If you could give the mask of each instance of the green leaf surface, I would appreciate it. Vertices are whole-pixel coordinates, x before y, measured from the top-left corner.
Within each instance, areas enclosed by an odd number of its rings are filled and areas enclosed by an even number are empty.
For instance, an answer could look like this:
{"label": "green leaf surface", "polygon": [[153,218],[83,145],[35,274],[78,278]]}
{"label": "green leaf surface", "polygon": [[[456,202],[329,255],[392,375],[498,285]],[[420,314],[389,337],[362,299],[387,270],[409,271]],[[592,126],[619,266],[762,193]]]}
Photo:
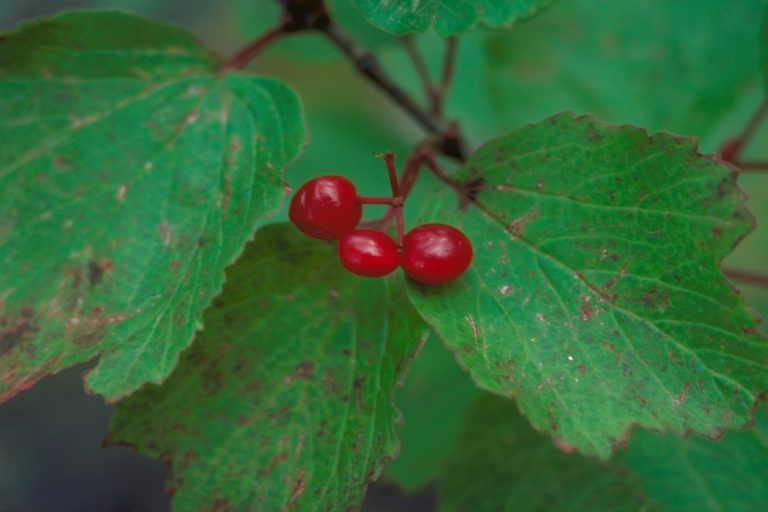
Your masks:
{"label": "green leaf surface", "polygon": [[[550,8],[513,30],[472,34],[462,39],[447,111],[463,119],[465,132],[480,143],[516,127],[567,110],[593,115],[610,122],[635,124],[649,129],[698,136],[705,151],[715,151],[724,137],[732,136],[747,119],[730,117],[736,108],[746,103],[752,111],[758,104],[763,91],[759,73],[767,61],[759,53],[761,21],[765,0],[703,0],[692,2],[685,0],[627,0],[618,7],[614,0],[559,0]],[[438,59],[442,49],[437,47],[429,58]]]}
{"label": "green leaf surface", "polygon": [[666,512],[710,511],[751,512],[765,509],[768,504],[768,410],[764,403],[756,411],[756,427],[742,432],[729,432],[718,442],[696,436],[684,439],[670,435],[665,436],[642,430],[633,435],[628,448],[607,464],[576,454],[569,454],[557,449],[548,438],[534,431],[512,402],[496,397],[485,396],[476,401],[465,419],[462,433],[443,469],[439,485],[439,509],[443,511],[531,511],[568,510],[573,512],[598,510],[619,511],[662,510]]}
{"label": "green leaf surface", "polygon": [[480,23],[495,28],[509,28],[518,20],[535,14],[538,10],[550,4],[553,0],[425,0],[421,1],[403,0],[355,0],[356,4],[370,22],[385,31],[395,34],[422,33],[433,27],[440,35],[455,35],[473,28]]}
{"label": "green leaf surface", "polygon": [[425,208],[424,219],[457,225],[470,237],[476,250],[474,263],[462,278],[444,287],[410,285],[409,294],[417,309],[451,347],[482,388],[518,399],[521,408],[537,429],[550,432],[560,445],[607,458],[614,446],[624,442],[633,424],[682,434],[691,430],[712,436],[751,422],[756,393],[768,388],[768,343],[756,330],[757,321],[719,271],[719,261],[752,226],[731,168],[698,153],[693,141],[662,134],[649,135],[638,128],[608,126],[592,119],[563,114],[518,130],[485,145],[470,160],[460,177],[480,185],[465,211],[457,211],[453,196],[444,192]]}
{"label": "green leaf surface", "polygon": [[621,454],[620,462],[641,478],[646,495],[663,505],[666,512],[709,511],[750,512],[768,509],[768,408],[763,402],[756,412],[756,425],[745,432],[727,432],[722,440],[716,442],[696,436],[683,440],[670,436],[661,436],[652,432],[640,431],[633,438],[626,452]]}
{"label": "green leaf surface", "polygon": [[172,371],[180,352],[187,347],[200,323],[201,313],[221,287],[224,267],[240,253],[258,218],[278,208],[284,195],[281,171],[299,152],[305,139],[301,108],[294,92],[275,80],[235,73],[219,74],[220,61],[190,36],[174,28],[117,12],[78,12],[22,24],[20,31],[0,36],[0,202],[0,382],[0,398],[7,398],[46,375],[101,355],[99,363],[87,378],[88,387],[110,399],[122,397],[146,382],[160,382]]}
{"label": "green leaf surface", "polygon": [[470,409],[455,448],[445,465],[438,487],[438,509],[443,512],[461,511],[494,512],[562,511],[577,512],[583,511],[630,512],[657,510],[644,495],[639,479],[622,470],[577,454],[564,452],[556,448],[548,437],[534,431],[512,402],[499,397],[485,396],[476,401]]}
{"label": "green leaf surface", "polygon": [[396,391],[395,402],[404,417],[404,423],[398,427],[397,432],[402,445],[399,456],[386,466],[384,476],[408,491],[415,491],[426,485],[436,477],[442,461],[450,451],[460,430],[466,410],[476,397],[481,394],[468,375],[460,368],[452,354],[445,348],[436,336],[432,335],[426,342],[410,366],[403,386]]}
{"label": "green leaf surface", "polygon": [[151,385],[119,403],[111,428],[110,441],[133,444],[143,453],[168,460],[172,468],[169,486],[173,491],[173,509],[181,511],[237,510],[343,510],[358,508],[367,482],[379,475],[384,460],[395,456],[398,448],[393,425],[400,417],[392,403],[393,389],[425,333],[425,327],[408,303],[400,280],[357,278],[338,264],[335,245],[306,238],[288,224],[274,224],[261,228],[241,259],[228,272],[224,291],[205,314],[205,327],[163,387]]}
{"label": "green leaf surface", "polygon": [[764,87],[768,87],[768,8],[764,8],[761,21],[760,46],[761,67],[763,74],[763,83]]}

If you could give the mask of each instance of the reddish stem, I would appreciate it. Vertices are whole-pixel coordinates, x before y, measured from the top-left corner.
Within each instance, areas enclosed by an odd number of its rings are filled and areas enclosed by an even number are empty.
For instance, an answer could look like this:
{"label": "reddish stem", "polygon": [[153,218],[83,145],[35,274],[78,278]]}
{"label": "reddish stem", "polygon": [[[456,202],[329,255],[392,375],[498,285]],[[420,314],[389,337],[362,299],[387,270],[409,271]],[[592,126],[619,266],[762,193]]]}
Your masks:
{"label": "reddish stem", "polygon": [[737,166],[743,171],[768,171],[768,162],[737,162],[739,161],[733,163]]}
{"label": "reddish stem", "polygon": [[728,162],[735,163],[738,161],[738,156],[746,145],[752,138],[768,113],[768,97],[765,97],[739,135],[726,141],[721,147],[720,152],[722,159]]}
{"label": "reddish stem", "polygon": [[[426,142],[422,142],[413,150],[406,160],[399,182],[395,181],[393,188],[393,196],[398,192],[396,196],[401,198],[403,204],[408,197],[418,176],[422,165],[426,164],[430,171],[442,181],[450,186],[464,198],[467,193],[462,184],[452,179],[448,174],[444,172],[435,159],[432,150]],[[372,222],[371,226],[383,230],[388,226],[394,216],[398,222],[402,224],[402,209],[396,205],[392,205],[379,220]],[[392,184],[394,173],[394,165],[393,161],[387,164],[390,171],[390,179]],[[386,159],[391,158],[391,152],[382,156]]]}
{"label": "reddish stem", "polygon": [[735,269],[723,269],[723,273],[730,279],[759,286],[768,287],[768,275],[764,275],[747,271]]}
{"label": "reddish stem", "polygon": [[465,193],[464,187],[452,178],[440,167],[431,151],[423,151],[423,161],[436,177],[462,195]]}
{"label": "reddish stem", "polygon": [[398,244],[401,248],[403,247],[404,229],[404,221],[402,209],[404,199],[402,195],[400,186],[398,180],[394,159],[394,154],[391,152],[385,152],[382,156],[386,164],[389,177],[393,201],[395,201],[390,209],[394,210],[394,214],[396,221]]}
{"label": "reddish stem", "polygon": [[399,184],[398,180],[397,173],[394,161],[394,154],[391,152],[385,152],[382,156],[386,164],[387,169],[393,198],[398,198],[402,199],[402,195]]}
{"label": "reddish stem", "polygon": [[396,198],[383,196],[363,196],[357,195],[357,201],[361,204],[383,204],[392,206],[396,206],[403,203]]}
{"label": "reddish stem", "polygon": [[224,62],[220,69],[223,73],[230,70],[240,69],[248,63],[253,58],[271,44],[287,33],[285,23],[280,23],[278,26],[274,27],[263,34],[258,38],[240,50]]}

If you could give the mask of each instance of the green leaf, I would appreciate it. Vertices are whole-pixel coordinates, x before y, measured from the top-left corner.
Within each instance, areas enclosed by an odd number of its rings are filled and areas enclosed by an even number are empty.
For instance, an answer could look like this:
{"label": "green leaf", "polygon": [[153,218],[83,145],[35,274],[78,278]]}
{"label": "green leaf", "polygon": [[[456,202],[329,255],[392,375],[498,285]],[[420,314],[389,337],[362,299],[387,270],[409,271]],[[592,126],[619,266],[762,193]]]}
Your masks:
{"label": "green leaf", "polygon": [[768,472],[768,408],[763,404],[756,412],[756,427],[743,432],[729,432],[718,442],[696,436],[686,439],[639,430],[632,438],[626,450],[608,465],[577,454],[568,454],[556,449],[548,438],[533,431],[511,401],[487,396],[476,401],[465,419],[462,433],[444,467],[438,489],[440,510],[514,511],[541,510],[632,510],[663,510],[669,512],[706,511],[751,512],[764,509],[768,499],[768,483],[764,477]]}
{"label": "green leaf", "polygon": [[585,511],[636,512],[657,509],[644,497],[639,480],[626,472],[580,455],[565,453],[554,446],[549,438],[534,431],[510,401],[497,397],[485,396],[475,402],[465,420],[462,432],[451,456],[445,465],[439,488],[439,511],[516,512],[565,510],[573,512]]}
{"label": "green leaf", "polygon": [[652,499],[664,506],[664,510],[670,512],[685,512],[693,510],[705,510],[735,512],[750,512],[765,509],[768,502],[768,459],[768,408],[763,402],[756,412],[756,426],[744,432],[728,432],[723,439],[716,443],[697,437],[683,440],[644,431],[638,432],[620,459],[627,468],[642,478],[645,493]]}
{"label": "green leaf", "polygon": [[422,33],[433,27],[440,35],[455,35],[473,28],[481,22],[493,28],[509,28],[518,20],[531,16],[540,9],[550,4],[553,0],[425,0],[421,1],[403,0],[391,0],[383,2],[376,0],[355,0],[356,4],[370,22],[385,31],[395,34]]}
{"label": "green leaf", "polygon": [[466,276],[444,287],[410,285],[410,297],[421,314],[452,348],[482,388],[518,399],[518,404],[537,429],[550,432],[560,444],[605,458],[626,438],[632,424],[682,434],[690,430],[716,437],[723,429],[743,427],[751,420],[756,394],[768,388],[768,343],[756,330],[756,320],[720,272],[719,261],[752,226],[731,168],[697,152],[694,142],[662,134],[650,135],[635,127],[616,127],[566,114],[520,129],[485,145],[470,160],[460,177],[480,184],[469,207],[459,212],[452,196],[444,192],[427,206],[423,220],[447,222],[458,226],[470,237],[477,252]]}
{"label": "green leaf", "polygon": [[415,491],[424,486],[436,477],[442,461],[450,451],[458,434],[467,408],[480,393],[467,374],[458,366],[454,357],[435,336],[431,336],[421,349],[418,356],[409,367],[403,387],[398,389],[395,396],[395,403],[404,415],[404,423],[396,429],[402,445],[400,455],[386,467],[384,476],[409,491]]}
{"label": "green leaf", "polygon": [[160,382],[168,375],[200,324],[201,313],[221,287],[224,267],[238,257],[258,218],[277,209],[285,193],[280,171],[300,152],[305,136],[299,99],[280,81],[235,73],[219,74],[220,60],[183,31],[117,12],[78,12],[24,24],[19,31],[0,38],[0,205],[0,377],[0,398],[7,398],[46,375],[99,356],[99,363],[87,378],[88,388],[114,401],[149,381]]}
{"label": "green leaf", "polygon": [[763,11],[761,23],[761,35],[760,48],[761,66],[763,73],[763,83],[764,87],[768,87],[768,6]]}
{"label": "green leaf", "polygon": [[[610,122],[635,124],[650,129],[699,136],[706,151],[714,151],[725,137],[735,135],[747,117],[732,117],[735,109],[745,104],[753,111],[762,97],[760,70],[767,61],[759,55],[761,17],[765,0],[702,0],[694,2],[662,0],[628,0],[617,6],[615,0],[560,0],[540,15],[510,31],[472,34],[462,39],[447,111],[462,119],[465,132],[481,142],[518,126],[567,110],[593,115]],[[437,60],[442,50],[437,48],[432,58]]]}
{"label": "green leaf", "polygon": [[358,507],[367,482],[379,475],[383,461],[396,455],[397,447],[393,423],[400,418],[392,403],[393,390],[426,329],[405,299],[400,280],[366,280],[351,275],[338,264],[335,245],[304,237],[288,224],[273,224],[261,229],[242,257],[228,272],[226,289],[206,313],[205,327],[163,387],[149,386],[120,403],[111,427],[110,442],[131,443],[144,453],[170,461],[174,510],[344,510]]}

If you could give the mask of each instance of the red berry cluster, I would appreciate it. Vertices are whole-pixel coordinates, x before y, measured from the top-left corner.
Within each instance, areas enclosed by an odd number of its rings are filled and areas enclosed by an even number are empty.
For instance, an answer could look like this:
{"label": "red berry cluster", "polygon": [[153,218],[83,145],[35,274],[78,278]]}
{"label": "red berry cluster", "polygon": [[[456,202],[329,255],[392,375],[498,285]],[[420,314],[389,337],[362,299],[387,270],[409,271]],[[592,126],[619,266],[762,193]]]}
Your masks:
{"label": "red berry cluster", "polygon": [[[434,223],[421,225],[404,234],[402,216],[403,198],[398,184],[392,154],[383,155],[389,170],[392,189],[392,198],[368,197],[358,195],[354,184],[344,177],[334,175],[322,176],[313,179],[301,186],[292,199],[289,211],[290,220],[307,236],[324,240],[339,240],[338,247],[340,261],[345,268],[354,274],[366,277],[379,277],[391,273],[400,265],[408,277],[420,282],[430,284],[442,284],[459,277],[471,263],[473,252],[469,239],[459,230],[449,225]],[[362,216],[363,204],[388,204],[394,209],[398,230],[398,239],[397,243],[386,233],[372,229],[356,229]]]}

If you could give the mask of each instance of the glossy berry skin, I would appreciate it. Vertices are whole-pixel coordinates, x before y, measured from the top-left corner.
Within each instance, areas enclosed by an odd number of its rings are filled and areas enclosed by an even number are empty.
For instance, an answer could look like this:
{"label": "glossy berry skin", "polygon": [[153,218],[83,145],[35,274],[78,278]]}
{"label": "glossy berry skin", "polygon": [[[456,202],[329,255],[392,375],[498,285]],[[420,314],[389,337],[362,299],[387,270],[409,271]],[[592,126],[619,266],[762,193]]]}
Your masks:
{"label": "glossy berry skin", "polygon": [[350,272],[363,277],[379,277],[390,273],[398,267],[400,262],[400,254],[397,246],[390,236],[378,231],[367,229],[348,231],[339,241],[338,250],[341,263]]}
{"label": "glossy berry skin", "polygon": [[401,265],[406,275],[417,281],[428,284],[441,284],[446,283],[460,276],[468,267],[472,261],[473,251],[470,240],[459,230],[449,225],[433,223],[418,226],[406,234],[403,240],[404,250],[401,259]]}
{"label": "glossy berry skin", "polygon": [[362,205],[358,202],[355,186],[347,179],[341,176],[330,175],[313,178],[300,187],[291,200],[289,211],[289,218],[303,233],[311,237],[326,240],[335,240],[356,227],[362,215]]}

